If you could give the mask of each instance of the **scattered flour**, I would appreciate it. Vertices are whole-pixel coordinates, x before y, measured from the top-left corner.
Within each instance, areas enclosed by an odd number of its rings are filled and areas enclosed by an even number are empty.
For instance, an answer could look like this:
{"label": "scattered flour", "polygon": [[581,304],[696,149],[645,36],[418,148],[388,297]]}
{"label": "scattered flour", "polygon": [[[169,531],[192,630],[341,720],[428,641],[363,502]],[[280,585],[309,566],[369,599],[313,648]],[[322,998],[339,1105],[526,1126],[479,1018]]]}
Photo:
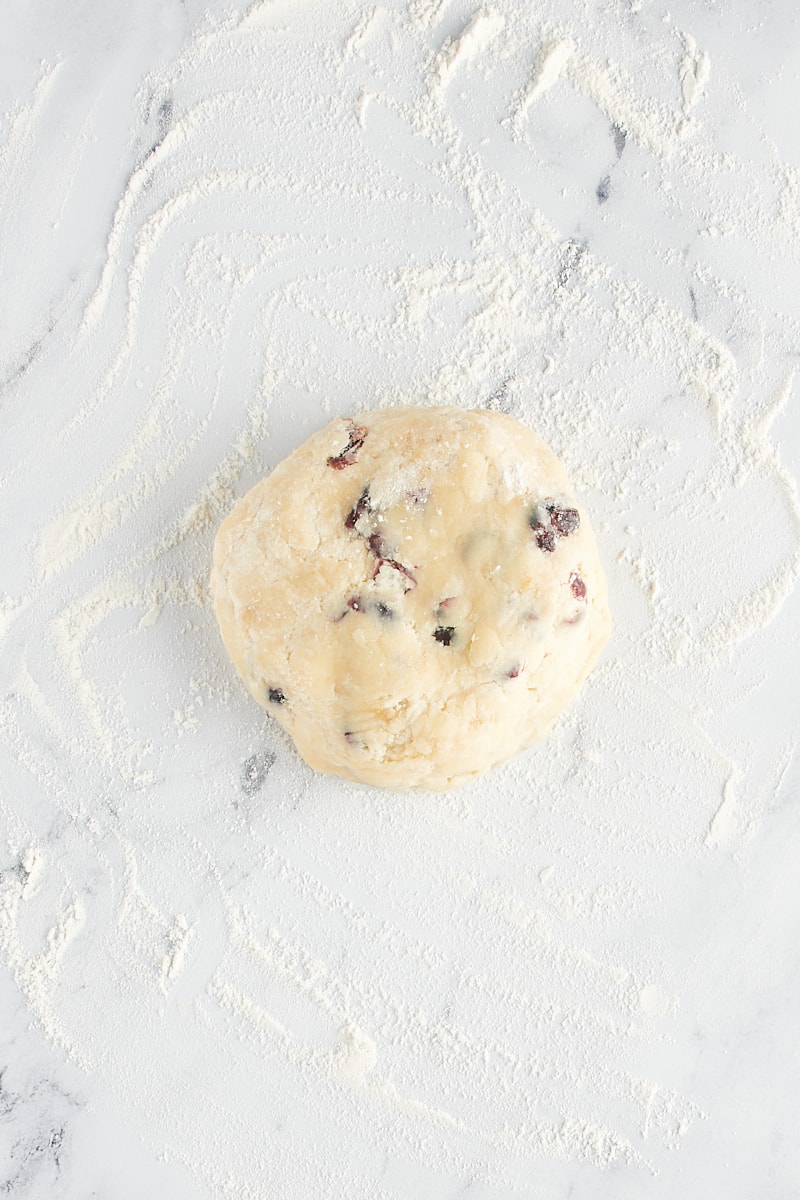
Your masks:
{"label": "scattered flour", "polygon": [[735,808],[736,804],[735,787],[735,776],[733,773],[725,782],[723,789],[723,799],[712,819],[705,837],[705,845],[713,847],[718,847],[730,839],[735,832]]}
{"label": "scattered flour", "polygon": [[680,77],[681,91],[684,103],[684,115],[688,116],[691,110],[701,98],[706,88],[710,76],[711,64],[709,55],[705,52],[698,51],[694,38],[687,34],[684,39],[686,52],[680,66]]}
{"label": "scattered flour", "polygon": [[[761,705],[770,636],[791,636],[787,615],[800,573],[800,504],[776,431],[790,403],[798,328],[770,303],[770,277],[798,240],[796,171],[772,158],[773,206],[731,188],[752,164],[717,146],[703,118],[713,93],[737,108],[735,90],[691,36],[665,24],[650,64],[642,64],[635,5],[606,13],[589,39],[579,4],[499,2],[468,15],[449,0],[414,0],[407,6],[369,6],[357,20],[321,4],[313,21],[266,3],[200,29],[171,70],[144,82],[139,110],[169,113],[156,145],[137,159],[110,224],[104,267],[80,320],[78,351],[17,385],[23,406],[34,385],[67,398],[54,426],[36,430],[49,486],[19,554],[27,574],[0,598],[2,817],[8,866],[0,875],[0,948],[43,1031],[106,1084],[153,1145],[170,1144],[211,1196],[305,1195],[409,1196],[392,1183],[379,1193],[373,1152],[431,1174],[433,1196],[473,1183],[494,1200],[529,1189],[532,1162],[542,1189],[561,1195],[577,1167],[626,1172],[645,1190],[704,1117],[693,1093],[694,1061],[678,1021],[687,997],[720,969],[704,915],[737,900],[721,864],[745,851],[797,754],[794,727],[777,719],[752,748],[734,705]],[[206,584],[211,537],[234,498],[333,413],[402,402],[495,406],[535,425],[565,460],[593,515],[610,570],[618,635],[601,670],[547,746],[467,793],[429,800],[373,794],[311,776],[235,684],[210,614]],[[14,115],[1,161],[29,152],[58,97],[59,73],[48,68],[31,106]],[[716,255],[723,240],[760,257],[748,291]],[[27,513],[12,444],[2,489]]]}
{"label": "scattered flour", "polygon": [[489,8],[485,8],[478,11],[471,19],[457,38],[447,42],[438,56],[434,66],[434,80],[432,89],[435,95],[440,98],[458,70],[475,58],[496,38],[503,28],[504,18],[497,12]]}
{"label": "scattered flour", "polygon": [[523,121],[530,106],[542,95],[551,89],[561,76],[565,67],[575,52],[575,43],[569,38],[562,38],[546,46],[535,71],[512,113],[511,121],[515,136],[519,137]]}

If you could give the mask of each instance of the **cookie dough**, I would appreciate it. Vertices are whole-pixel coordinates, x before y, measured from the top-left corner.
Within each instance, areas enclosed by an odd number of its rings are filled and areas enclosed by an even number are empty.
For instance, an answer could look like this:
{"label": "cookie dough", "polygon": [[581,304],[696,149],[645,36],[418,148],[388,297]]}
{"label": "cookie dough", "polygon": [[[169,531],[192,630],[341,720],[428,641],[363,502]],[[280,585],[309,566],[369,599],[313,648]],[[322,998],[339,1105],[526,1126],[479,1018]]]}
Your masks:
{"label": "cookie dough", "polygon": [[251,694],[291,735],[301,756],[315,769],[364,783],[400,788],[447,789],[467,782],[544,737],[585,678],[611,633],[606,586],[593,535],[558,458],[532,430],[505,414],[449,408],[395,407],[335,420],[302,445],[236,504],[216,535],[210,586],[226,648]]}

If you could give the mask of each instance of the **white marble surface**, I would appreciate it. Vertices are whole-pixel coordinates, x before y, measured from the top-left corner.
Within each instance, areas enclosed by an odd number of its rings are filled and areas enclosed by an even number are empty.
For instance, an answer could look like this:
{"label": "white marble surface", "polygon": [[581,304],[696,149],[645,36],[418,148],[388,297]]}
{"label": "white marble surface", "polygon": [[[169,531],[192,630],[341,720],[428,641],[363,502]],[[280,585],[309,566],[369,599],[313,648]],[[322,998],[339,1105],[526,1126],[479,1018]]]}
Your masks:
{"label": "white marble surface", "polygon": [[[800,217],[800,15],[792,1],[737,4],[569,3],[523,19],[513,2],[492,6],[505,19],[427,110],[435,54],[472,19],[476,4],[262,5],[249,9],[166,0],[65,4],[6,4],[0,58],[0,422],[0,518],[5,550],[0,585],[0,1189],[15,1200],[238,1197],[541,1198],[788,1200],[798,1195],[800,832],[797,471]],[[418,396],[477,405],[498,394],[563,453],[595,517],[611,581],[617,630],[603,667],[550,743],[491,781],[450,798],[384,796],[313,778],[236,685],[201,590],[215,524],[227,504],[331,412]],[[573,65],[528,107],[515,138],[508,118],[548,48],[572,38]]]}

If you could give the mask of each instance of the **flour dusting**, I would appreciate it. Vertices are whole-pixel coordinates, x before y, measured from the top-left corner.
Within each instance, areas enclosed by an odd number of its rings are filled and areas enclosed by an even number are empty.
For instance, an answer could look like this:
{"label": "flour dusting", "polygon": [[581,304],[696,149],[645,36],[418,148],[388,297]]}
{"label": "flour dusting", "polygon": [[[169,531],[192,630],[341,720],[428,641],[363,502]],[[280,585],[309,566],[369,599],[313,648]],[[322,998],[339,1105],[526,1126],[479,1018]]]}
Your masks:
{"label": "flour dusting", "polygon": [[575,53],[575,43],[569,38],[564,38],[554,42],[546,47],[534,72],[512,113],[511,119],[515,134],[519,137],[523,121],[529,108],[538,98],[551,89],[561,76],[565,66]]}
{"label": "flour dusting", "polygon": [[503,16],[491,8],[484,8],[476,13],[457,38],[447,43],[437,58],[434,70],[434,89],[437,96],[441,96],[459,69],[476,57],[493,41],[503,28],[504,22]]}
{"label": "flour dusting", "polygon": [[[758,717],[795,644],[800,508],[786,436],[799,331],[772,293],[800,241],[797,173],[765,140],[751,159],[716,140],[708,115],[714,105],[751,133],[736,87],[703,39],[633,5],[609,6],[590,32],[581,4],[463,6],[447,0],[362,7],[258,5],[199,28],[170,68],[144,81],[131,120],[130,175],[106,227],[103,263],[73,317],[75,345],[14,378],[0,487],[14,519],[0,610],[0,815],[5,831],[0,887],[0,950],[45,1035],[100,1080],[149,1144],[187,1164],[201,1196],[441,1196],[563,1195],[580,1178],[587,1193],[621,1178],[634,1194],[679,1177],[684,1146],[713,1125],[696,1073],[693,1007],[714,1000],[730,961],[716,939],[718,913],[746,910],[748,857],[781,798],[797,754],[790,700],[762,730]],[[616,635],[600,667],[548,742],[463,792],[434,798],[370,791],[313,775],[239,685],[219,640],[206,588],[212,535],[236,498],[330,417],[397,403],[450,404],[507,411],[537,429],[564,461],[597,532],[610,580]],[[46,67],[33,103],[12,116],[0,160],[11,170],[35,143],[46,105],[58,102],[59,68]],[[772,181],[769,196],[736,185],[761,169]],[[718,250],[724,242],[749,265],[744,284]],[[35,463],[42,494],[34,495],[19,462]]]}

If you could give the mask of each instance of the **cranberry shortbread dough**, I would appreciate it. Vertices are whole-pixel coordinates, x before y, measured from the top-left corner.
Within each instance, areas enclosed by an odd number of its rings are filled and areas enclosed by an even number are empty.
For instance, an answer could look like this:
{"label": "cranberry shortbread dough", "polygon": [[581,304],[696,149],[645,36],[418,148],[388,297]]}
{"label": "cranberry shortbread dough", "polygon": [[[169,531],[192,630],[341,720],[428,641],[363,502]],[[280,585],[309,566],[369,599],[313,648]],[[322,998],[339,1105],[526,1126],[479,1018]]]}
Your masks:
{"label": "cranberry shortbread dough", "polygon": [[310,766],[360,782],[400,788],[444,789],[466,783],[544,737],[593,666],[610,633],[606,585],[591,531],[558,458],[534,432],[506,414],[450,408],[395,407],[334,421],[303,444],[237,503],[216,536],[211,582],[215,608],[226,647],[251,694],[282,724]]}

